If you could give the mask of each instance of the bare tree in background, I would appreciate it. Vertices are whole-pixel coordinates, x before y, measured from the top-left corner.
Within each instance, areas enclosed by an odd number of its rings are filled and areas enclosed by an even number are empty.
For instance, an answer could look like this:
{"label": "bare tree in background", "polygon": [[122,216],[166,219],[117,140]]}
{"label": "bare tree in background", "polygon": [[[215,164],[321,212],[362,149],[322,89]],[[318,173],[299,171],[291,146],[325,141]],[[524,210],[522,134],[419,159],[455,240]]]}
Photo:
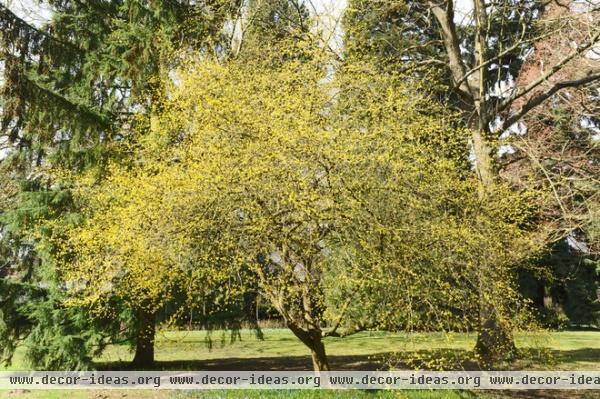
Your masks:
{"label": "bare tree in background", "polygon": [[[598,26],[599,10],[594,4],[578,1],[555,2],[474,0],[469,16],[471,23],[464,25],[457,24],[455,16],[457,6],[453,0],[440,2],[429,1],[430,10],[436,21],[444,47],[453,84],[452,88],[460,97],[459,106],[471,131],[471,143],[482,199],[488,198],[501,174],[501,163],[496,155],[503,140],[522,120],[530,121],[531,115],[551,106],[552,102],[568,91],[580,90],[600,80],[600,64],[588,58],[600,41],[600,30]],[[480,329],[475,351],[484,359],[493,360],[500,356],[514,353],[515,347],[510,328],[495,309],[488,279],[495,275],[487,270],[480,270]],[[549,155],[543,137],[538,128],[536,149],[532,147],[534,141],[530,140],[519,147],[535,165],[555,195],[555,201],[562,207],[560,216],[553,216],[554,229],[546,229],[543,240],[557,239],[556,231],[560,230],[560,236],[577,227],[582,223],[573,224],[575,214],[580,212],[581,203],[570,202],[570,210],[561,198],[567,196],[574,198],[574,193],[558,192],[554,182],[561,172],[555,171],[550,176],[540,162],[539,150],[544,150],[550,158],[560,156],[560,149],[553,145]],[[530,62],[519,68],[516,83],[511,85],[503,74],[506,64],[531,57],[533,51],[538,61],[537,68]],[[585,152],[580,152],[577,161],[581,168],[587,161]],[[549,38],[560,41],[559,46],[543,49],[553,43]],[[591,171],[580,168],[580,172],[590,178]]]}
{"label": "bare tree in background", "polygon": [[[544,101],[527,113],[522,119],[528,134],[505,135],[505,145],[510,145],[512,154],[505,157],[501,174],[517,186],[527,189],[546,188],[547,196],[545,204],[542,208],[545,233],[549,241],[554,242],[569,236],[576,238],[587,232],[600,202],[600,130],[598,124],[600,116],[598,100],[600,85],[593,75],[600,70],[600,55],[595,45],[584,56],[573,60],[558,71],[543,84],[544,90],[560,87],[566,82],[593,79],[585,84],[574,84],[554,93],[549,101]],[[557,32],[535,43],[535,51],[522,68],[517,84],[521,86],[529,85],[550,66],[555,65],[566,54],[573,50],[573,45],[586,39],[586,26],[589,21],[585,12],[580,20],[571,20],[571,32]],[[554,4],[548,11],[549,16],[557,18],[565,11],[565,5]],[[597,253],[598,243],[588,234],[585,251]],[[532,93],[516,101],[512,107],[524,107],[536,93]],[[581,12],[586,10],[586,4],[579,3],[567,11]]]}

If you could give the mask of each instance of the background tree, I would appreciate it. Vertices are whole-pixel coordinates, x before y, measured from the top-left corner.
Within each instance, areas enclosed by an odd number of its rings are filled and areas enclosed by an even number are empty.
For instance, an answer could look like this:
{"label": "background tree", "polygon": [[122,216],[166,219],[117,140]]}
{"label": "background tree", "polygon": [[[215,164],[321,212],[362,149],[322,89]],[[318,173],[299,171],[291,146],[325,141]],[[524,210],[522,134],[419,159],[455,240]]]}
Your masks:
{"label": "background tree", "polygon": [[[38,350],[30,353],[33,366],[47,369],[87,367],[90,359],[88,347],[100,342],[96,337],[88,346],[86,331],[98,330],[99,326],[93,328],[82,312],[66,311],[63,306],[64,289],[57,280],[55,260],[56,250],[47,239],[52,231],[40,229],[41,221],[61,219],[69,223],[78,217],[67,185],[59,183],[52,168],[58,167],[76,172],[95,167],[100,177],[108,159],[121,157],[110,148],[113,142],[136,140],[134,127],[145,119],[135,117],[153,109],[161,90],[159,77],[178,62],[172,55],[174,50],[187,49],[207,53],[225,53],[228,48],[222,30],[226,20],[238,12],[238,4],[215,1],[192,6],[187,2],[144,2],[127,0],[107,2],[50,1],[46,4],[52,12],[52,19],[40,27],[30,25],[4,5],[0,5],[0,46],[4,74],[2,96],[2,143],[5,147],[1,170],[5,177],[19,183],[20,189],[15,195],[16,201],[2,213],[2,246],[12,269],[3,275],[2,284],[12,288],[1,298],[6,327],[2,345],[11,354],[16,342],[26,336]],[[118,331],[118,320],[103,328],[107,340]],[[64,342],[70,339],[79,342],[79,346],[70,344],[57,352],[53,342]],[[32,286],[37,294],[24,307],[21,299],[29,295]],[[8,317],[18,310],[21,317]]]}
{"label": "background tree", "polygon": [[534,274],[529,271],[519,276],[522,289],[525,295],[532,300],[535,307],[540,313],[541,320],[546,325],[552,328],[591,326],[598,325],[600,313],[600,302],[598,296],[598,261],[584,247],[574,248],[572,239],[560,241],[543,257],[538,262],[540,269]]}
{"label": "background tree", "polygon": [[[245,57],[249,59],[263,58],[267,55],[275,60],[284,60],[298,57],[302,54],[296,54],[300,48],[296,44],[313,40],[315,36],[310,32],[313,25],[313,18],[303,1],[295,0],[277,0],[273,1],[257,0],[248,0],[241,24],[242,26],[235,55],[239,57]],[[286,50],[295,49],[295,54]]]}
{"label": "background tree", "polygon": [[[541,218],[549,235],[549,251],[540,264],[547,266],[553,277],[542,278],[537,285],[545,287],[546,305],[558,310],[566,323],[597,325],[598,285],[595,268],[598,248],[593,236],[595,210],[600,202],[600,185],[596,176],[600,175],[597,128],[597,82],[591,82],[583,86],[565,87],[548,101],[538,106],[522,120],[528,134],[515,134],[502,137],[505,153],[501,162],[507,166],[502,169],[503,176],[521,189],[544,188],[546,195]],[[534,51],[525,62],[518,80],[519,85],[529,85],[547,65],[552,65],[572,50],[572,43],[584,40],[590,4],[582,2],[568,6],[550,5],[543,16],[550,24],[567,18],[573,29],[568,33],[560,31],[549,32],[547,36],[535,43]],[[597,50],[594,46],[586,55],[573,60],[549,79],[552,84],[597,70],[599,65],[595,54]],[[568,17],[564,17],[565,11],[570,11]],[[553,312],[542,305],[543,310]],[[522,99],[519,106],[527,100]]]}
{"label": "background tree", "polygon": [[[552,13],[548,2],[514,1],[499,3],[475,1],[472,8],[459,9],[454,1],[432,2],[414,2],[392,1],[374,9],[389,18],[381,20],[373,18],[377,25],[370,25],[348,39],[360,38],[372,48],[371,53],[395,52],[403,63],[439,65],[445,61],[446,73],[440,76],[444,84],[447,76],[454,96],[451,103],[463,114],[464,125],[472,131],[471,143],[475,169],[480,179],[482,198],[490,201],[504,165],[496,156],[504,138],[522,118],[566,88],[583,86],[598,80],[598,75],[593,68],[584,77],[567,68],[575,60],[584,58],[586,54],[598,41],[597,30],[595,26],[596,10],[592,7],[581,13],[570,11],[566,13]],[[480,355],[491,360],[503,354],[514,353],[514,347],[508,325],[503,326],[499,319],[507,320],[494,309],[493,303],[481,301],[481,329],[476,348]],[[524,85],[519,77],[523,69],[523,62],[535,46],[551,35],[573,38],[578,45],[561,54],[555,53],[556,57]],[[350,5],[348,23],[352,22],[352,13],[369,15],[370,10],[358,1]],[[404,8],[419,14],[411,19],[394,18],[393,10]],[[545,226],[541,228],[540,241],[552,243],[555,237]],[[396,32],[406,33],[403,37],[411,38],[417,45],[407,44]],[[417,20],[428,29],[413,28]],[[552,192],[551,188],[546,184],[544,193]],[[534,205],[542,210],[547,204]],[[566,33],[575,26],[575,33]],[[494,284],[483,282],[482,287]],[[398,38],[390,43],[389,37]],[[494,275],[486,272],[482,277]]]}
{"label": "background tree", "polygon": [[451,81],[447,68],[447,62],[441,37],[438,30],[436,21],[429,17],[427,3],[422,1],[382,1],[350,0],[343,15],[342,22],[344,34],[343,64],[357,62],[369,62],[378,67],[381,71],[390,73],[409,70],[415,75],[434,83],[431,87],[423,87],[443,99],[452,94],[448,87]]}

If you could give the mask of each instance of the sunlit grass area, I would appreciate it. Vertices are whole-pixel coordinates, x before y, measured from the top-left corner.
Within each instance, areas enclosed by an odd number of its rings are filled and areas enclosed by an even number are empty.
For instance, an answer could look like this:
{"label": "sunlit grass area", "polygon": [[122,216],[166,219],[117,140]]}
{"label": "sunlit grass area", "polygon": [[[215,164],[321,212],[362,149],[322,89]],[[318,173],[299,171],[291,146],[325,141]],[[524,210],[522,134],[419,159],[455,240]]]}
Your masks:
{"label": "sunlit grass area", "polygon": [[[265,370],[310,369],[311,363],[308,351],[287,329],[264,329],[263,339],[259,339],[254,331],[244,329],[234,336],[229,332],[213,332],[209,335],[203,331],[163,331],[158,334],[156,351],[157,369],[186,370]],[[389,359],[395,359],[399,367],[406,366],[406,359],[427,358],[428,353],[433,358],[468,359],[475,340],[475,335],[461,334],[396,334],[380,332],[365,332],[346,338],[328,338],[325,342],[333,369],[374,369],[387,367]],[[218,398],[253,399],[289,398],[294,399],[325,398],[360,399],[386,399],[390,398],[425,399],[448,398],[452,399],[481,397],[498,398],[519,393],[484,393],[445,391],[288,391],[66,391],[59,390],[47,391],[35,390],[30,392],[18,392],[0,391],[0,398],[50,399],[92,399],[140,398],[147,399],[214,399]],[[587,331],[576,332],[522,333],[516,335],[517,344],[522,351],[522,357],[509,367],[520,369],[600,370],[600,333]],[[126,345],[110,347],[97,362],[98,368],[109,369],[125,368],[133,356]],[[27,369],[22,348],[17,355],[11,370]],[[594,398],[599,396],[594,392],[587,392],[577,398]],[[571,392],[543,397],[571,397]],[[539,397],[534,395],[527,398]]]}
{"label": "sunlit grass area", "polygon": [[[204,331],[162,331],[158,333],[156,347],[157,368],[177,370],[262,370],[311,369],[311,363],[308,350],[288,329],[264,329],[261,340],[253,330],[242,330],[237,333],[218,331],[208,334]],[[378,369],[386,366],[390,357],[399,364],[408,359],[426,356],[428,352],[439,354],[441,352],[467,359],[475,341],[475,334],[441,334],[431,333],[399,334],[380,332],[364,332],[345,338],[329,338],[325,339],[327,352],[333,369]],[[514,364],[511,368],[562,369],[600,369],[600,332],[586,331],[574,332],[526,333],[516,334],[517,346],[523,350],[523,358]],[[97,361],[97,366],[102,369],[124,368],[133,356],[127,344],[108,348]],[[21,347],[10,370],[28,370]]]}

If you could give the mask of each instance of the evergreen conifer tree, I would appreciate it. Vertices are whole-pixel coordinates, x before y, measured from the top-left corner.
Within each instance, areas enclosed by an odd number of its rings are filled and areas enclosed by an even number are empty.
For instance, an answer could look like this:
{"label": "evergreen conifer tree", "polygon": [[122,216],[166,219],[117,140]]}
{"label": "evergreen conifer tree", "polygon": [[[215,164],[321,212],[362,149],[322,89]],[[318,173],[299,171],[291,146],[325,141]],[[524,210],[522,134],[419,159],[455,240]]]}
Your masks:
{"label": "evergreen conifer tree", "polygon": [[153,362],[153,335],[154,323],[153,315],[131,313],[114,302],[117,317],[87,318],[86,309],[66,308],[63,304],[66,290],[54,261],[57,254],[47,238],[58,232],[42,227],[42,221],[53,220],[59,223],[75,223],[79,221],[78,205],[73,202],[67,182],[55,175],[54,170],[59,169],[73,173],[95,169],[100,180],[107,160],[122,157],[122,151],[115,149],[114,143],[135,143],[139,123],[146,123],[143,116],[157,106],[161,91],[161,76],[175,66],[177,50],[188,50],[203,54],[222,54],[229,51],[223,26],[239,8],[239,2],[214,0],[198,4],[178,0],[156,1],[132,0],[105,1],[49,0],[53,18],[41,27],[32,26],[6,6],[0,4],[0,58],[3,68],[0,143],[5,147],[0,165],[3,181],[15,188],[0,206],[1,227],[0,312],[0,346],[6,360],[10,359],[18,342],[25,339],[29,349],[27,355],[33,367],[78,369],[88,367],[94,354],[123,333],[120,329],[123,322],[132,327],[124,334],[137,343],[134,363],[139,367]]}

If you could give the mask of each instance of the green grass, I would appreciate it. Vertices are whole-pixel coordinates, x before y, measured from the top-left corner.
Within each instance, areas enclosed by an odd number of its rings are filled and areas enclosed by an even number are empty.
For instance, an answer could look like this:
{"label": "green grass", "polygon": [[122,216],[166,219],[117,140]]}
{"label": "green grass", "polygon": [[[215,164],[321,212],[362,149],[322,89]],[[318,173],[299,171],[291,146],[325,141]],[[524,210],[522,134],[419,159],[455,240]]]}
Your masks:
{"label": "green grass", "polygon": [[[156,355],[158,369],[185,370],[232,370],[236,369],[261,370],[310,369],[309,351],[286,329],[265,329],[264,340],[257,339],[252,331],[244,330],[232,343],[230,334],[215,332],[211,334],[212,348],[206,345],[207,336],[205,332],[197,331],[159,332],[157,339]],[[450,335],[436,334],[395,334],[379,332],[366,332],[345,338],[327,338],[326,343],[327,350],[333,369],[375,369],[382,366],[382,360],[393,354],[400,360],[413,357],[417,354],[437,358],[441,356],[468,358],[475,341],[475,335],[457,334]],[[267,399],[276,398],[305,399],[317,398],[376,399],[407,398],[411,399],[464,398],[496,398],[498,394],[481,394],[451,391],[403,391],[399,392],[383,391],[372,392],[358,391],[196,391],[192,392],[176,391],[37,391],[12,393],[0,390],[0,398],[39,399],[114,399],[118,398],[171,399],[214,399],[219,398],[246,399]],[[537,334],[517,334],[516,339],[525,356],[509,367],[520,369],[600,370],[600,332],[557,332]],[[96,361],[100,368],[116,369],[124,366],[133,356],[126,346],[112,346]],[[28,369],[22,358],[22,348],[17,355],[13,370]]]}
{"label": "green grass", "polygon": [[[248,359],[253,359],[253,369],[260,369],[261,365],[266,369],[310,368],[309,350],[287,329],[263,329],[264,340],[257,339],[254,332],[245,330],[233,341],[229,333],[211,333],[212,348],[206,345],[207,336],[205,332],[194,331],[188,332],[167,332],[159,334],[156,357],[160,365],[166,368],[196,368],[200,366],[216,368],[234,369],[248,363]],[[394,334],[379,332],[365,332],[346,338],[329,338],[325,340],[327,353],[333,365],[343,368],[359,368],[363,364],[377,360],[382,354],[399,351],[439,348],[468,349],[473,345],[474,337],[463,335],[456,336],[449,340],[441,334]],[[131,360],[131,354],[127,347],[112,347],[98,361],[111,363]]]}
{"label": "green grass", "polygon": [[[162,332],[158,334],[156,356],[159,368],[176,370],[193,369],[229,370],[240,369],[261,370],[288,369],[310,369],[311,365],[308,349],[287,329],[268,329],[264,331],[264,340],[257,339],[253,331],[243,330],[233,343],[229,333],[211,333],[212,347],[206,345],[207,336],[205,332],[197,331]],[[436,357],[441,353],[469,357],[477,336],[464,334],[396,334],[380,332],[364,332],[345,338],[329,338],[325,340],[327,352],[333,369],[376,369],[381,367],[381,362],[393,355],[401,361],[405,357],[412,357],[414,353],[427,354]],[[600,369],[600,332],[579,332],[531,333],[516,335],[517,346],[527,352],[526,358],[515,364],[513,368],[542,369]],[[133,355],[126,346],[110,347],[99,360],[99,367],[113,368],[119,363],[128,362]]]}
{"label": "green grass", "polygon": [[[40,390],[24,393],[16,393],[3,395],[0,390],[0,398],[33,399],[140,399],[274,399],[284,398],[289,399],[414,399],[473,399],[484,397],[475,393],[452,391],[404,391],[400,392],[388,391],[285,391],[250,391],[246,390],[232,391],[205,391],[187,392],[165,391],[85,391]],[[66,392],[68,392],[68,398],[64,398]]]}

